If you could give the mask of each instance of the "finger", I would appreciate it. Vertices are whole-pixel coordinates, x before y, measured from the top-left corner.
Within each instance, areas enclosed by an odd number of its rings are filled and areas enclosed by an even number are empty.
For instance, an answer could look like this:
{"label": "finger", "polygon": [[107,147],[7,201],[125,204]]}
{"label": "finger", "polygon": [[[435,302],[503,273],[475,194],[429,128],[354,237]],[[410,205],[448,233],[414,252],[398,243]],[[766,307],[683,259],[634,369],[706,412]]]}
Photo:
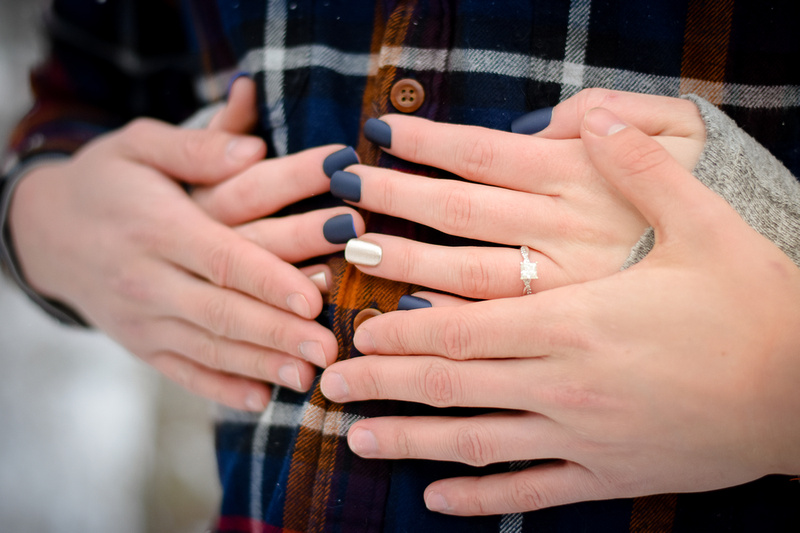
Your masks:
{"label": "finger", "polygon": [[413,309],[421,308],[425,308],[433,306],[440,307],[453,307],[465,305],[472,301],[450,295],[426,291],[414,292],[410,297],[421,300],[423,301],[413,305]]}
{"label": "finger", "polygon": [[225,107],[215,115],[209,125],[209,129],[241,134],[250,133],[255,127],[258,119],[257,108],[257,95],[255,81],[245,76],[240,76],[233,81]]}
{"label": "finger", "polygon": [[581,501],[602,499],[603,495],[596,478],[590,471],[575,463],[559,461],[555,461],[531,467],[522,471],[478,477],[451,478],[435,482],[426,488],[424,496],[428,509],[446,514],[466,516],[519,513]]}
{"label": "finger", "polygon": [[507,189],[451,180],[432,179],[379,168],[358,165],[350,167],[344,172],[336,172],[330,180],[331,192],[336,196],[355,203],[368,211],[382,213],[427,225],[448,234],[503,244],[521,244],[540,237],[553,239],[559,228],[569,225],[563,218],[573,218],[572,214],[563,208],[558,197],[524,193]]}
{"label": "finger", "polygon": [[365,226],[363,218],[353,209],[339,207],[328,209],[318,210],[286,217],[265,219],[239,226],[236,232],[289,263],[295,263],[315,257],[322,256],[341,251],[347,241],[364,233]]}
{"label": "finger", "polygon": [[185,210],[172,213],[168,221],[170,231],[166,231],[155,238],[157,253],[185,269],[210,281],[219,287],[234,289],[283,310],[290,311],[304,318],[314,318],[320,313],[322,306],[321,295],[312,282],[294,267],[252,242],[237,234],[234,230],[209,220],[203,213]]}
{"label": "finger", "polygon": [[238,341],[242,341],[299,358],[321,367],[335,360],[338,353],[338,345],[333,333],[315,321],[303,319],[293,314],[262,303],[238,292],[211,286],[200,280],[175,281],[176,289],[173,293],[181,296],[177,299],[168,299],[171,313],[219,336]]}
{"label": "finger", "polygon": [[682,238],[691,238],[701,232],[691,229],[707,225],[698,223],[696,216],[710,213],[714,206],[720,206],[723,200],[708,189],[685,169],[659,144],[639,130],[623,121],[608,109],[594,108],[586,113],[581,134],[590,158],[600,173],[632,203],[655,229],[657,241],[671,236],[667,230],[680,230]]}
{"label": "finger", "polygon": [[264,409],[270,400],[271,388],[265,384],[252,380],[207,369],[178,355],[167,352],[163,352],[147,359],[147,362],[157,369],[171,380],[177,383],[189,391],[200,396],[236,409],[254,411],[260,411]]}
{"label": "finger", "polygon": [[[423,309],[413,312],[385,313],[361,324],[354,334],[354,345],[362,354],[380,354],[401,355],[424,354],[438,355],[453,360],[518,357],[535,357],[547,354],[556,355],[579,352],[591,343],[592,329],[580,318],[585,314],[575,285],[523,297],[476,302],[456,307]],[[520,338],[520,321],[525,321],[525,338]]]}
{"label": "finger", "polygon": [[315,377],[314,367],[292,355],[268,349],[245,342],[231,340],[180,320],[161,320],[151,333],[152,341],[165,350],[185,357],[211,370],[218,370],[226,373],[282,385],[303,392],[309,389]]}
{"label": "finger", "polygon": [[418,459],[457,462],[473,466],[482,466],[500,462],[551,458],[558,457],[563,447],[561,434],[550,420],[535,413],[511,412],[501,412],[465,418],[457,417],[380,417],[359,421],[351,427],[348,433],[348,445],[353,452],[362,457],[392,459]]}
{"label": "finger", "polygon": [[593,108],[602,107],[611,111],[624,121],[635,126],[648,135],[661,136],[687,137],[704,141],[704,130],[698,108],[689,100],[629,92],[594,88],[584,90],[555,106],[552,111],[552,117],[547,128],[538,133],[537,137],[553,139],[567,139],[579,137],[586,112]]}
{"label": "finger", "polygon": [[216,183],[240,172],[265,156],[266,148],[264,141],[256,137],[230,134],[225,132],[202,129],[183,129],[150,119],[137,119],[113,136],[109,137],[119,153],[128,158],[154,168],[174,178],[193,184],[207,184]]}
{"label": "finger", "polygon": [[365,356],[333,364],[323,373],[320,384],[322,392],[328,399],[340,403],[369,400],[400,400],[440,407],[460,406],[535,411],[546,416],[555,410],[564,411],[554,399],[559,393],[547,379],[555,376],[553,368],[544,358],[455,361],[433,356],[399,357],[383,356]]}
{"label": "finger", "polygon": [[369,134],[376,129],[390,130],[390,146],[383,149],[397,157],[448,171],[468,180],[510,189],[556,196],[564,187],[564,181],[582,179],[591,169],[586,164],[586,157],[575,140],[559,141],[531,137],[479,127],[439,123],[416,117],[396,115],[384,115],[381,120],[371,119],[365,128],[365,134],[374,140],[381,141],[380,135]]}
{"label": "finger", "polygon": [[[367,274],[388,279],[419,285],[469,298],[486,299],[510,297],[524,295],[524,286],[520,278],[520,264],[523,259],[519,248],[491,247],[453,247],[433,245],[393,236],[369,233],[347,243],[345,257],[351,263]],[[564,282],[563,272],[549,258],[531,249],[529,253],[529,263],[536,263],[537,274],[541,279],[532,280],[531,287],[534,292],[558,286]],[[376,246],[380,248],[381,261],[375,265],[359,252],[364,246]]]}
{"label": "finger", "polygon": [[337,146],[324,146],[303,151],[286,157],[269,159],[254,165],[235,177],[215,187],[196,191],[193,196],[197,203],[215,219],[227,225],[236,225],[275,213],[282,208],[308,198],[328,192],[330,188],[330,181],[321,169],[324,158],[337,150]]}
{"label": "finger", "polygon": [[324,297],[328,295],[330,291],[330,286],[332,279],[332,272],[329,266],[322,264],[300,268],[300,271],[307,276],[315,285],[323,296]]}

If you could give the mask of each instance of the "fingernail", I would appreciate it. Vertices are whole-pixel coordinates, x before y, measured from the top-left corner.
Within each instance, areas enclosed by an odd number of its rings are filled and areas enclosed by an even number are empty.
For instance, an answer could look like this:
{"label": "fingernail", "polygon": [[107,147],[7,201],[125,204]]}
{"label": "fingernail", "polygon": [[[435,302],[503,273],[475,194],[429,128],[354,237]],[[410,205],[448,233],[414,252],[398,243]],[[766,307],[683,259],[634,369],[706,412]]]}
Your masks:
{"label": "fingernail", "polygon": [[324,372],[320,382],[320,387],[323,394],[329,399],[333,401],[338,401],[347,397],[349,393],[349,389],[343,377],[339,374],[335,372]]}
{"label": "fingernail", "polygon": [[603,108],[593,108],[586,112],[584,119],[584,125],[587,130],[595,135],[603,137],[612,135],[626,128],[628,126],[611,112]]}
{"label": "fingernail", "polygon": [[289,363],[280,367],[278,371],[278,376],[284,384],[295,389],[302,389],[298,368],[294,363]]}
{"label": "fingernail", "polygon": [[234,84],[239,78],[244,77],[250,77],[250,73],[246,71],[239,71],[232,76],[227,86],[226,95],[230,95],[231,90]]}
{"label": "fingernail", "polygon": [[359,328],[355,331],[353,339],[353,345],[361,354],[369,354],[375,352],[375,345],[374,340],[370,332]]}
{"label": "fingernail", "polygon": [[333,217],[326,221],[323,226],[323,234],[326,240],[333,244],[343,244],[357,237],[352,214],[342,214]]}
{"label": "fingernail", "polygon": [[398,303],[397,310],[410,310],[424,308],[428,308],[432,307],[431,302],[425,299],[409,295],[405,295],[400,298]]}
{"label": "fingernail", "polygon": [[377,440],[372,432],[368,430],[360,428],[355,428],[348,433],[348,442],[350,447],[353,452],[361,456],[373,455],[378,452],[378,444]]}
{"label": "fingernail", "polygon": [[352,165],[359,164],[359,159],[353,147],[348,146],[327,156],[323,162],[323,171],[330,179],[336,171],[342,170],[347,167]]}
{"label": "fingernail", "polygon": [[263,140],[253,137],[238,137],[230,142],[227,149],[227,154],[230,159],[237,163],[253,159],[263,148]]}
{"label": "fingernail", "polygon": [[297,315],[307,318],[311,317],[310,307],[305,296],[299,293],[292,293],[287,298],[287,306]]}
{"label": "fingernail", "polygon": [[338,198],[354,202],[359,202],[361,198],[361,178],[357,175],[353,173],[339,170],[333,173],[330,184],[330,191],[332,195]]}
{"label": "fingernail", "polygon": [[315,284],[322,294],[327,294],[329,291],[329,287],[326,272],[322,271],[312,275],[308,278]]}
{"label": "fingernail", "polygon": [[539,109],[521,116],[514,120],[511,125],[511,131],[520,134],[532,134],[537,133],[543,130],[550,124],[552,117],[552,107],[548,107]]}
{"label": "fingernail", "polygon": [[245,405],[249,410],[256,411],[260,411],[265,407],[265,403],[261,395],[254,391],[248,394],[245,399]]}
{"label": "fingernail", "polygon": [[391,129],[388,124],[378,119],[371,118],[366,121],[364,128],[364,134],[366,139],[384,148],[391,148]]}
{"label": "fingernail", "polygon": [[346,261],[352,264],[364,266],[377,266],[382,261],[382,251],[381,247],[375,244],[357,239],[352,239],[346,243],[345,256]]}
{"label": "fingernail", "polygon": [[300,355],[307,361],[319,367],[323,368],[327,366],[327,361],[321,344],[317,341],[304,341],[299,346]]}
{"label": "fingernail", "polygon": [[426,506],[429,510],[436,512],[443,512],[449,510],[449,506],[446,500],[440,493],[434,492],[430,492],[425,496],[425,500]]}

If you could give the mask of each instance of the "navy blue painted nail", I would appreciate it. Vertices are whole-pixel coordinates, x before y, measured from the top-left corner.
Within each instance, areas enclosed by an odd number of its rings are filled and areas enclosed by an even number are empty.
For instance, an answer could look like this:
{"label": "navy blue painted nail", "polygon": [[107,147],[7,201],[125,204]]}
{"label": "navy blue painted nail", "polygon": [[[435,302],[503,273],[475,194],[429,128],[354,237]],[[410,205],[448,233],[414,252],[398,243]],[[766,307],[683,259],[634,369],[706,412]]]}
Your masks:
{"label": "navy blue painted nail", "polygon": [[338,198],[353,202],[359,202],[361,198],[361,178],[356,174],[349,172],[340,170],[333,173],[331,180],[330,191],[332,195]]}
{"label": "navy blue painted nail", "polygon": [[388,124],[378,119],[371,118],[366,121],[364,128],[364,136],[370,141],[384,148],[391,148],[391,129]]}
{"label": "navy blue painted nail", "polygon": [[425,299],[409,295],[405,295],[400,298],[398,303],[397,310],[409,310],[432,307],[431,302]]}
{"label": "navy blue painted nail", "polygon": [[552,106],[546,108],[542,108],[521,116],[514,120],[511,125],[511,132],[530,135],[541,131],[549,125],[552,117]]}
{"label": "navy blue painted nail", "polygon": [[231,90],[233,85],[235,81],[242,77],[250,77],[250,73],[246,71],[239,71],[231,77],[227,88],[226,95],[230,95]]}
{"label": "navy blue painted nail", "polygon": [[323,224],[323,234],[327,241],[333,244],[343,244],[352,239],[357,237],[352,214],[343,214],[332,217]]}
{"label": "navy blue painted nail", "polygon": [[323,170],[328,177],[331,178],[334,172],[341,170],[351,165],[354,165],[360,163],[358,157],[353,147],[348,146],[327,156],[323,162]]}

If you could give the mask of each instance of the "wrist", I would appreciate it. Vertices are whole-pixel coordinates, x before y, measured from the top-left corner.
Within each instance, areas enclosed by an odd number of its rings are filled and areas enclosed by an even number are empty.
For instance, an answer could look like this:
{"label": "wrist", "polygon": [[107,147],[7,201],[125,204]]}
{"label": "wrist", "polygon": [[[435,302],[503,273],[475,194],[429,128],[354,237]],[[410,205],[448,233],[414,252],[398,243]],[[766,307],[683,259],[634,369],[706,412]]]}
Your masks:
{"label": "wrist", "polygon": [[[25,211],[25,189],[32,183],[29,179],[45,167],[59,164],[69,157],[62,154],[48,154],[38,156],[15,166],[2,179],[2,186],[0,190],[0,262],[8,275],[32,301],[53,318],[66,325],[86,327],[86,322],[78,313],[63,303],[53,298],[43,289],[44,285],[38,280],[31,281],[30,272],[26,271],[21,261],[17,244],[21,242],[20,237],[14,230],[26,226],[19,218]],[[29,246],[35,243],[25,241],[23,246]],[[29,189],[28,194],[35,192]],[[22,189],[23,195],[19,194]]]}

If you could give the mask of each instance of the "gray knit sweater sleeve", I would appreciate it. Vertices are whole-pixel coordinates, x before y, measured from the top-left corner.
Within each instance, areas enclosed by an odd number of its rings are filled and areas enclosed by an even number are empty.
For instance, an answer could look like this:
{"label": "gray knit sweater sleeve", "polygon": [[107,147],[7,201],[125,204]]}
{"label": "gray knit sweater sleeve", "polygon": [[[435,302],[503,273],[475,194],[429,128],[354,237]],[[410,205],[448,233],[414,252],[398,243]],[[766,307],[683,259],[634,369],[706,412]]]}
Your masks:
{"label": "gray knit sweater sleeve", "polygon": [[[736,125],[734,121],[710,103],[693,94],[686,97],[698,106],[706,127],[707,139],[702,153],[693,173],[700,181],[725,199],[742,217],[753,228],[772,241],[800,267],[800,181],[768,151]],[[629,257],[622,268],[627,268],[644,258],[654,245],[653,229],[649,228],[633,248]]]}

